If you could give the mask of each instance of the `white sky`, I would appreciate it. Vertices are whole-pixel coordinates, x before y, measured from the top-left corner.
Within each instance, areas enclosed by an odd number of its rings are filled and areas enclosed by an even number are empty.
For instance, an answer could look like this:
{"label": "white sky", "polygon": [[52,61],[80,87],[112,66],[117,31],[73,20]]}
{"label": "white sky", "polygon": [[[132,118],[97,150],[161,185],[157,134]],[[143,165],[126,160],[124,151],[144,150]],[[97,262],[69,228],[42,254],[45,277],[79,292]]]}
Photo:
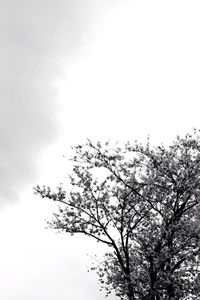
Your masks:
{"label": "white sky", "polygon": [[95,274],[86,272],[92,261],[86,254],[93,255],[96,251],[101,252],[100,246],[82,237],[78,238],[61,235],[45,229],[45,219],[50,218],[54,208],[52,204],[33,195],[32,187],[37,184],[50,184],[55,186],[64,180],[69,167],[61,155],[67,155],[71,144],[84,142],[87,137],[92,139],[143,140],[150,134],[151,143],[170,142],[178,133],[183,134],[195,127],[199,128],[200,70],[200,5],[199,1],[130,1],[99,0],[88,1],[40,1],[9,1],[0,5],[1,43],[2,52],[0,58],[2,69],[0,75],[2,84],[0,105],[1,145],[0,173],[2,185],[1,190],[0,233],[1,244],[0,253],[0,298],[6,300],[59,300],[104,299],[104,294],[99,292]]}

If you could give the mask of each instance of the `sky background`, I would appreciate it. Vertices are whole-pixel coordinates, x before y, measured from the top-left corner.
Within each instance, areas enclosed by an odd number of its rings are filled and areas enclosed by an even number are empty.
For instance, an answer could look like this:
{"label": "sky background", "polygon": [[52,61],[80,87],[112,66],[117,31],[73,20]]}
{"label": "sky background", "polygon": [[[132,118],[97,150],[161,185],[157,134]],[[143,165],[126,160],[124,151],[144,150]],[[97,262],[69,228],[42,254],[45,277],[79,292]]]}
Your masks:
{"label": "sky background", "polygon": [[104,299],[104,294],[98,291],[96,273],[87,273],[87,267],[90,267],[94,253],[101,253],[105,250],[93,242],[82,237],[70,237],[47,230],[45,219],[50,219],[55,208],[53,204],[34,196],[32,187],[39,183],[55,186],[64,181],[70,167],[63,155],[68,156],[70,145],[85,142],[87,137],[96,140],[110,139],[124,141],[145,140],[149,133],[151,144],[170,143],[177,134],[184,134],[194,127],[199,128],[200,72],[200,5],[199,1],[170,0],[166,1],[100,0],[34,0],[8,0],[0,2],[0,79],[0,177],[1,181],[0,196],[0,298],[6,300],[81,300]]}

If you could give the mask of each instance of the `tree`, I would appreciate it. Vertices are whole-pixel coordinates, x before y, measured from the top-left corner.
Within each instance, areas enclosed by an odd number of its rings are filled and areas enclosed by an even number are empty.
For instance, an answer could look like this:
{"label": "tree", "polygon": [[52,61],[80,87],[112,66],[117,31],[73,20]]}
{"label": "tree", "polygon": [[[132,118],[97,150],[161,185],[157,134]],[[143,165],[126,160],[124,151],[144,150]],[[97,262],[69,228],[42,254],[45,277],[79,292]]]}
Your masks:
{"label": "tree", "polygon": [[113,148],[108,141],[103,145],[99,142],[95,144],[88,140],[86,144],[73,147],[74,155],[72,159],[74,164],[72,174],[70,178],[72,188],[69,194],[60,186],[55,192],[49,187],[35,187],[35,192],[41,196],[51,199],[60,203],[59,210],[55,215],[50,227],[73,234],[81,233],[109,246],[102,263],[97,268],[101,284],[109,294],[113,289],[121,299],[136,300],[198,299],[200,295],[200,271],[199,267],[200,257],[199,245],[200,241],[200,144],[199,131],[195,130],[192,134],[188,134],[182,138],[178,136],[171,146],[167,147],[162,146],[150,147],[149,140],[144,146],[136,141],[132,146],[129,141],[120,147],[116,144]]}

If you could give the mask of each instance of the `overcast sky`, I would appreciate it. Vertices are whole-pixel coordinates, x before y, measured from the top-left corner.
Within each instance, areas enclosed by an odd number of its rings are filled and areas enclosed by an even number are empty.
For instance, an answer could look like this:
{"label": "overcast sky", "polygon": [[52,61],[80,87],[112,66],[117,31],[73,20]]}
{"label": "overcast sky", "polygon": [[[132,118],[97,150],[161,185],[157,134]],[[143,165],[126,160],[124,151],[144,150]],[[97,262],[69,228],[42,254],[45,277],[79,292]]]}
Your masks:
{"label": "overcast sky", "polygon": [[199,128],[200,70],[200,18],[200,1],[182,1],[84,0],[17,0],[0,1],[0,76],[1,80],[0,99],[0,174],[1,181],[0,198],[0,236],[1,240],[0,257],[0,298],[6,300],[57,300],[104,299],[104,293],[99,293],[95,275],[85,272],[92,259],[85,254],[93,255],[96,250],[95,244],[88,240],[59,235],[45,229],[45,219],[50,217],[54,209],[53,205],[34,196],[31,188],[39,183],[56,185],[63,181],[68,167],[63,155],[67,155],[71,144],[84,142],[87,137],[97,140],[107,139],[124,140],[145,140],[149,133],[152,143],[169,143],[178,133],[183,134],[195,127]]}

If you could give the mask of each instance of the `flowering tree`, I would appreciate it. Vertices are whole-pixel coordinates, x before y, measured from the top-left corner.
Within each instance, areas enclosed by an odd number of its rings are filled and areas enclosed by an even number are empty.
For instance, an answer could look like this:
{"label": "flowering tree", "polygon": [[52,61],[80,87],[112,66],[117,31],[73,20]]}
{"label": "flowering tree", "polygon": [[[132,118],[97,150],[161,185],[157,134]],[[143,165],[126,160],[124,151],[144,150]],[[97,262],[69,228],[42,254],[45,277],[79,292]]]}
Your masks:
{"label": "flowering tree", "polygon": [[193,134],[187,134],[184,138],[178,137],[168,148],[161,146],[152,148],[149,144],[143,145],[136,142],[132,145],[128,142],[122,147],[111,147],[110,142],[103,145],[99,142],[95,144],[90,141],[85,144],[74,147],[73,163],[74,162],[73,172],[70,177],[72,189],[68,196],[61,186],[54,192],[48,187],[35,187],[35,193],[60,203],[59,210],[54,216],[51,226],[72,234],[81,233],[107,245],[109,250],[101,264],[96,267],[101,285],[105,288],[108,295],[113,289],[121,299],[135,300],[198,299],[200,295],[200,271],[199,267],[200,253],[199,249],[200,235],[200,142],[199,131],[194,130]]}

